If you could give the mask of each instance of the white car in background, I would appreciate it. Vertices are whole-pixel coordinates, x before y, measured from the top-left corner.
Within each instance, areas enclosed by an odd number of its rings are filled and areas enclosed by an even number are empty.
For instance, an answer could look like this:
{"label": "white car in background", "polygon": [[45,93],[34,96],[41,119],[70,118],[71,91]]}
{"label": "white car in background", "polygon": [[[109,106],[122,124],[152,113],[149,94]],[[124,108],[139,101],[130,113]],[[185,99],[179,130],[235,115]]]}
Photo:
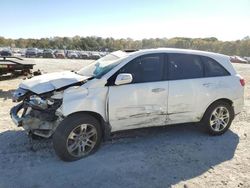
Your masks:
{"label": "white car in background", "polygon": [[79,58],[78,53],[75,51],[67,51],[66,55],[68,59],[69,58],[71,59],[75,59]]}
{"label": "white car in background", "polygon": [[[102,141],[111,132],[129,129],[193,122],[198,122],[212,135],[220,135],[227,131],[235,115],[241,112],[244,101],[244,79],[237,74],[230,61],[230,56],[200,51],[162,48],[158,49],[141,50],[129,53],[121,51],[114,52],[100,59],[76,72],[69,72],[53,73],[39,76],[23,81],[13,96],[13,100],[21,103],[11,109],[11,116],[14,122],[25,129],[32,135],[48,138],[53,137],[54,148],[57,154],[62,160],[71,161],[79,159],[96,151]],[[23,108],[22,116],[17,114]]]}

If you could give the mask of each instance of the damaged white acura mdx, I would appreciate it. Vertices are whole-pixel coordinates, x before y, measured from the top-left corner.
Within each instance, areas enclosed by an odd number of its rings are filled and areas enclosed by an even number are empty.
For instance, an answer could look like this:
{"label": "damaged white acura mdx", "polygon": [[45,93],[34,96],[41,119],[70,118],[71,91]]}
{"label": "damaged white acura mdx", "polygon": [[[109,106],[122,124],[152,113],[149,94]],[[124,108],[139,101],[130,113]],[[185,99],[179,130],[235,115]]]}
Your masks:
{"label": "damaged white acura mdx", "polygon": [[132,52],[117,51],[98,60],[76,72],[66,72],[46,74],[25,80],[13,94],[13,101],[21,103],[11,109],[10,115],[16,125],[21,126],[30,134],[46,138],[53,137],[53,143],[56,153],[62,160],[71,161],[79,159],[96,151],[101,142],[111,132],[128,129],[132,129],[150,126],[160,126],[190,122],[199,122],[211,135],[219,135],[227,131],[235,115],[241,111],[244,101],[244,79],[236,73],[230,61],[230,56],[200,51],[162,48],[158,49],[141,50]]}

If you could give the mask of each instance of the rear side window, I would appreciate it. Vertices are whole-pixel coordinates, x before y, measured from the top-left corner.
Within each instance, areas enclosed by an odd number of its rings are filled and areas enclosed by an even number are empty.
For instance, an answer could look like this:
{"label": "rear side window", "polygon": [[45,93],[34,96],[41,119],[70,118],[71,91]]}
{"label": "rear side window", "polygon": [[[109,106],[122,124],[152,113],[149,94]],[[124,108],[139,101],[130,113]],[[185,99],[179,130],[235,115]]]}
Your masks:
{"label": "rear side window", "polygon": [[211,58],[203,56],[201,58],[204,64],[205,72],[205,77],[212,77],[223,76],[227,76],[231,74],[221,65],[217,62]]}
{"label": "rear side window", "polygon": [[199,56],[186,54],[170,54],[168,55],[169,73],[169,79],[172,80],[186,79],[199,78],[203,77],[204,71],[203,65]]}
{"label": "rear side window", "polygon": [[148,55],[142,56],[133,60],[120,69],[119,73],[128,73],[132,74],[133,78],[133,83],[139,83],[150,82],[161,81],[163,77],[163,55],[161,54],[150,54],[152,55]]}

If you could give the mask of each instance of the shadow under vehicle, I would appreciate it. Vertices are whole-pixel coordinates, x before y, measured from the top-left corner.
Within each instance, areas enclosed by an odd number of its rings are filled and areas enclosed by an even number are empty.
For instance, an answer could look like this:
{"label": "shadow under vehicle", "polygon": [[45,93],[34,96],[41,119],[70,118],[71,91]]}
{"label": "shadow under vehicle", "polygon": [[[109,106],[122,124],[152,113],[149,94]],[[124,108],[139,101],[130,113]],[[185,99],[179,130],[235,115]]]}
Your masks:
{"label": "shadow under vehicle", "polygon": [[[175,126],[163,127],[157,127],[123,131],[112,136],[110,141],[106,142],[95,155],[76,162],[72,164],[64,164],[55,157],[51,141],[45,139],[37,141],[34,141],[36,152],[32,151],[28,140],[24,131],[10,130],[0,133],[0,143],[6,143],[7,138],[10,144],[0,144],[1,153],[0,158],[1,162],[0,167],[4,173],[0,176],[0,187],[16,187],[17,184],[21,187],[58,187],[58,184],[68,187],[72,187],[72,181],[77,179],[75,186],[87,184],[89,188],[100,187],[134,187],[142,188],[147,187],[170,187],[184,181],[190,180],[196,177],[201,176],[206,172],[211,171],[224,163],[233,159],[239,143],[239,136],[234,132],[230,130],[225,134],[219,137],[211,137],[199,131],[195,125],[190,125],[184,124]],[[22,181],[28,177],[30,177],[29,181]],[[27,168],[31,168],[32,172],[25,170]],[[67,178],[62,178],[67,173]],[[13,182],[13,176],[17,177]],[[95,181],[89,181],[89,179],[95,179]],[[87,178],[82,178],[87,174]],[[223,178],[223,174],[218,176]]]}

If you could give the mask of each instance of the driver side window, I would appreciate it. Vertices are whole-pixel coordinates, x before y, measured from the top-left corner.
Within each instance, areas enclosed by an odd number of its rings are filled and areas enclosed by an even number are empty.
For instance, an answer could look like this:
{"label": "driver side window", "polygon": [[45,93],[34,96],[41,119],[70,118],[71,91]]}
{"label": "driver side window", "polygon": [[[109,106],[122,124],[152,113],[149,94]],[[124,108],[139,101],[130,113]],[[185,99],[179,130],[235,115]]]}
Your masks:
{"label": "driver side window", "polygon": [[116,76],[121,73],[129,73],[132,75],[133,79],[132,83],[138,83],[153,82],[162,81],[163,77],[163,64],[164,58],[163,54],[151,54],[149,55],[145,55],[137,58],[131,61],[121,68],[116,75]]}

